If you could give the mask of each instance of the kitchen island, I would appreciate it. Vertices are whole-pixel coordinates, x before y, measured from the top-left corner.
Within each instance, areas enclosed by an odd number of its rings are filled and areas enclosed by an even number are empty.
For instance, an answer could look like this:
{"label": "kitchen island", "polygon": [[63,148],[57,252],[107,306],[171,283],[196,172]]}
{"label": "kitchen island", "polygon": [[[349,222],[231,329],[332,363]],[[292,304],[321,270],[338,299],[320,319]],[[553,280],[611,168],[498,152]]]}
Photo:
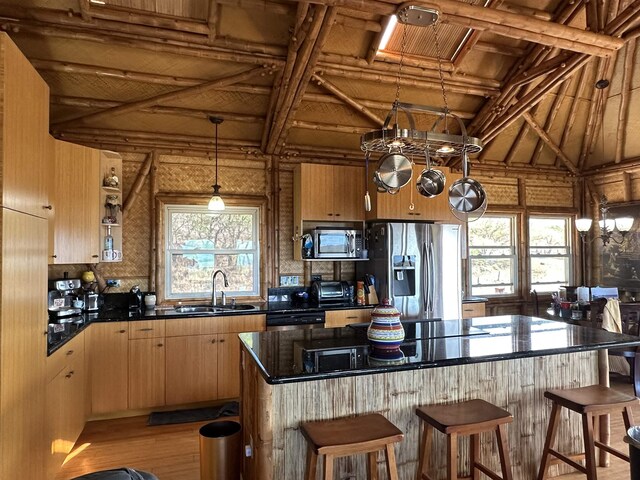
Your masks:
{"label": "kitchen island", "polygon": [[[301,421],[328,419],[374,412],[382,413],[405,433],[405,439],[396,448],[400,479],[414,479],[417,467],[420,423],[414,413],[416,405],[447,403],[474,398],[481,398],[508,410],[514,415],[514,423],[508,427],[514,480],[535,478],[543,446],[550,408],[542,393],[548,388],[569,388],[598,383],[598,349],[640,344],[640,339],[533,317],[515,315],[432,322],[405,323],[406,336],[400,360],[384,362],[370,358],[365,324],[333,329],[241,334],[242,356],[242,417],[244,444],[252,447],[243,464],[244,478],[266,480],[303,478],[307,446],[298,428]],[[558,436],[560,450],[581,452],[580,417],[564,416]],[[339,478],[365,478],[365,458],[339,459],[336,466]],[[432,464],[439,478],[445,473],[444,436],[435,435],[432,453]],[[497,469],[497,457],[492,437],[482,436],[482,457],[491,468]],[[460,449],[463,473],[468,452],[466,443]]]}

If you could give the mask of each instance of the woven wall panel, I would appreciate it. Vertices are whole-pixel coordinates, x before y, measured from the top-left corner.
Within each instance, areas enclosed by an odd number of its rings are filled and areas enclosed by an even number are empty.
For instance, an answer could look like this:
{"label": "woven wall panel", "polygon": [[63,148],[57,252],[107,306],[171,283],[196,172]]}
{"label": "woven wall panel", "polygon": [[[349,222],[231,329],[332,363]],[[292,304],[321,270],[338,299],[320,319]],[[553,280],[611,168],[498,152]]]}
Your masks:
{"label": "woven wall panel", "polygon": [[502,178],[498,179],[494,178],[490,179],[479,177],[473,177],[476,179],[483,185],[487,194],[488,208],[490,209],[495,205],[518,205],[518,187],[517,180],[508,178]]}
{"label": "woven wall panel", "polygon": [[[302,277],[304,272],[303,261],[294,261],[293,256],[294,241],[292,241],[293,233],[293,171],[287,170],[288,171],[281,170],[279,177],[280,186],[279,199],[279,227],[280,231],[279,242],[279,275],[298,275]],[[295,245],[299,246],[300,242],[296,240]]]}
{"label": "woven wall panel", "polygon": [[526,202],[527,206],[569,207],[570,208],[574,207],[574,195],[573,184],[568,182],[555,182],[549,181],[542,183],[534,180],[526,180]]}

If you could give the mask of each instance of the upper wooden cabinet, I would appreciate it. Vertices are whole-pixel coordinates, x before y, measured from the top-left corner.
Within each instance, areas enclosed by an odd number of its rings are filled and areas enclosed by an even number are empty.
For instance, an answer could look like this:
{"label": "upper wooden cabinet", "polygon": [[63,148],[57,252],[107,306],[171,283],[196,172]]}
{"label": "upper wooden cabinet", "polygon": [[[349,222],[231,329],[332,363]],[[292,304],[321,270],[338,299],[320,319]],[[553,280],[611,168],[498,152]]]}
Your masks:
{"label": "upper wooden cabinet", "polygon": [[48,214],[48,180],[50,157],[48,130],[49,126],[49,88],[36,71],[6,34],[0,32],[0,61],[3,65],[0,69],[0,111],[3,128],[0,157],[1,167],[1,192],[0,201],[3,206],[18,211],[46,218]]}
{"label": "upper wooden cabinet", "polygon": [[364,169],[360,167],[326,165],[320,164],[301,164],[296,167],[294,174],[294,217],[302,221],[334,221],[339,222],[364,220]]}
{"label": "upper wooden cabinet", "polygon": [[[372,210],[366,214],[366,220],[417,220],[451,223],[459,222],[450,211],[448,201],[448,191],[451,184],[461,177],[461,173],[452,173],[448,167],[435,167],[446,175],[446,185],[444,191],[436,197],[428,198],[419,194],[416,188],[416,181],[423,168],[422,164],[414,166],[413,178],[410,183],[401,188],[398,193],[394,195],[379,191],[370,179],[369,187],[372,203]],[[413,203],[414,209],[410,208]]]}
{"label": "upper wooden cabinet", "polygon": [[96,263],[100,262],[100,187],[101,183],[100,172],[100,150],[52,139],[53,158],[51,203],[53,207],[53,214],[50,221],[50,264]]}

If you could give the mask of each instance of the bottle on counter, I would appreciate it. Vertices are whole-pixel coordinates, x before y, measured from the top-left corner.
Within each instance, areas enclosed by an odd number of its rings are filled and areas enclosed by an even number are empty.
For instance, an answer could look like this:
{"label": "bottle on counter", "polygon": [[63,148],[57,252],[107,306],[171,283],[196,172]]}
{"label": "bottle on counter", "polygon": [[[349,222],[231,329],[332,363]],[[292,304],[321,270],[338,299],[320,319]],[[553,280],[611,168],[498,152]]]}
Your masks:
{"label": "bottle on counter", "polygon": [[356,297],[356,301],[357,305],[364,305],[365,303],[365,299],[364,282],[362,281],[357,281]]}
{"label": "bottle on counter", "polygon": [[104,238],[104,250],[110,251],[114,249],[113,248],[114,243],[113,238],[111,234],[111,229],[107,227],[107,232]]}

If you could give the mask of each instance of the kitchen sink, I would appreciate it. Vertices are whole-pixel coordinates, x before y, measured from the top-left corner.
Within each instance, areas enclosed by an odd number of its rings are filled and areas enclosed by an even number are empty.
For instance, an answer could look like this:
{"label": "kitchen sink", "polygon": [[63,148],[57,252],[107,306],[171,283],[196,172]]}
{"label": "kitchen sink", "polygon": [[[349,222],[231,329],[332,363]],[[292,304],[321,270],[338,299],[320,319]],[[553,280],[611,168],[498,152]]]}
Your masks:
{"label": "kitchen sink", "polygon": [[200,313],[220,313],[234,311],[242,311],[255,310],[257,307],[247,304],[235,304],[223,305],[225,306],[220,305],[216,306],[206,305],[182,305],[174,307],[174,311],[178,313],[193,313],[191,314]]}

